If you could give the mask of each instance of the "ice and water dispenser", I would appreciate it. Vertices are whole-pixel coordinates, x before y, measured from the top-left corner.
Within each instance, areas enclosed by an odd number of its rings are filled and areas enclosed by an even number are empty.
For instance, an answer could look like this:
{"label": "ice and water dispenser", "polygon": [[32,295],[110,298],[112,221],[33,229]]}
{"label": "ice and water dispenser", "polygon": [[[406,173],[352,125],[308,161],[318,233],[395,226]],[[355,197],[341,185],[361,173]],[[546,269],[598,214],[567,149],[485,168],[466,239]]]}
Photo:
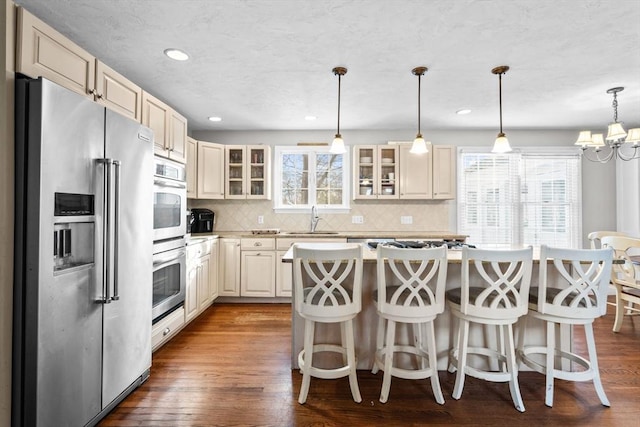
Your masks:
{"label": "ice and water dispenser", "polygon": [[95,225],[95,211],[94,196],[85,194],[55,193],[55,205],[54,209],[55,221],[53,229],[53,246],[54,272],[61,273],[72,268],[94,263]]}

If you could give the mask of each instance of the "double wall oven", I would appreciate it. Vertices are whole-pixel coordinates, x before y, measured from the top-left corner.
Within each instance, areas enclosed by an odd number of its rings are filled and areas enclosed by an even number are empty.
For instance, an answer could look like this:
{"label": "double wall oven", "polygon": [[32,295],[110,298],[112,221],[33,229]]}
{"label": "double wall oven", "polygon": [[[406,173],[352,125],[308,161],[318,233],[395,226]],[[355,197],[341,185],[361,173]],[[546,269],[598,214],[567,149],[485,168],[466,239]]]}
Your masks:
{"label": "double wall oven", "polygon": [[184,303],[186,286],[186,253],[184,236],[186,231],[186,173],[184,165],[156,156],[155,160],[154,177],[153,232],[154,238],[153,273],[153,306],[152,311],[153,321],[156,322]]}

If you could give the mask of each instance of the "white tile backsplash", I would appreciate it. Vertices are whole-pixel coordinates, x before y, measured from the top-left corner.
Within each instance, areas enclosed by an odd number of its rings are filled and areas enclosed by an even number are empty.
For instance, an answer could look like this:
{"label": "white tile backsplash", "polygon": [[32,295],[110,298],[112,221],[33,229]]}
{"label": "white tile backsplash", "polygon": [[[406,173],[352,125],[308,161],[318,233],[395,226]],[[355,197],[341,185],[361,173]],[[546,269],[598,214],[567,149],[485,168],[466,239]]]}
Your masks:
{"label": "white tile backsplash", "polygon": [[[450,224],[450,210],[455,208],[455,201],[384,201],[351,201],[351,210],[346,213],[331,214],[324,212],[320,213],[321,220],[316,228],[320,231],[410,231],[455,232],[455,224]],[[272,201],[240,200],[189,200],[189,207],[209,208],[215,212],[215,231],[239,231],[255,229],[278,228],[284,231],[304,231],[310,227],[310,212],[300,213],[274,213]],[[352,216],[362,216],[363,224],[353,224]],[[408,224],[401,223],[401,217],[412,217],[412,223]],[[263,217],[263,224],[258,223],[258,217]]]}

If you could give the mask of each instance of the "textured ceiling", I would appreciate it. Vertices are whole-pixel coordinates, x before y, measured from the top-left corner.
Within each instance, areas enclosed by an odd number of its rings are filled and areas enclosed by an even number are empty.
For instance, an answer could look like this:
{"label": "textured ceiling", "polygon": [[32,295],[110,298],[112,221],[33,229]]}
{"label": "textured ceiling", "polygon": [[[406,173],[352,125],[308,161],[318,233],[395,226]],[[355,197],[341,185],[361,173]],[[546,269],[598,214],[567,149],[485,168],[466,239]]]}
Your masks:
{"label": "textured ceiling", "polygon": [[[405,129],[417,126],[417,79],[410,70],[422,64],[430,68],[422,79],[422,127],[426,137],[429,129],[493,129],[498,127],[498,77],[490,73],[493,66],[508,65],[512,68],[503,78],[503,113],[505,129],[604,129],[612,117],[611,97],[606,90],[617,85],[626,87],[619,95],[619,118],[627,126],[640,126],[640,0],[595,1],[494,0],[38,0],[16,1],[116,70],[166,102],[188,118],[191,130],[335,129],[337,114],[337,77],[330,72],[335,65],[349,68],[342,81],[341,129]],[[162,54],[168,47],[181,48],[192,57],[188,62],[174,62]],[[222,116],[222,123],[208,122],[210,115]],[[473,113],[461,116],[454,113],[465,107]],[[318,116],[315,122],[304,121],[305,115]]]}

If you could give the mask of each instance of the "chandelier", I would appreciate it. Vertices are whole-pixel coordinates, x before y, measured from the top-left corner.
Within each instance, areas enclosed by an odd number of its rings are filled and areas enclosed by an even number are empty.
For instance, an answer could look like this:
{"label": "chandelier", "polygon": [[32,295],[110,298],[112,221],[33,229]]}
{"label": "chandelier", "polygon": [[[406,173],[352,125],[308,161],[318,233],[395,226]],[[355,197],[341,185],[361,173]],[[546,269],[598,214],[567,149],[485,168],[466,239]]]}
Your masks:
{"label": "chandelier", "polygon": [[608,131],[606,139],[606,144],[602,133],[594,134],[590,131],[581,131],[575,144],[580,146],[583,157],[590,161],[604,163],[616,158],[626,161],[634,159],[640,159],[640,153],[638,149],[640,146],[640,128],[631,128],[627,134],[624,129],[621,122],[618,122],[617,101],[617,93],[622,91],[625,87],[615,87],[606,91],[614,96],[612,104],[614,112],[613,122],[608,125]]}

